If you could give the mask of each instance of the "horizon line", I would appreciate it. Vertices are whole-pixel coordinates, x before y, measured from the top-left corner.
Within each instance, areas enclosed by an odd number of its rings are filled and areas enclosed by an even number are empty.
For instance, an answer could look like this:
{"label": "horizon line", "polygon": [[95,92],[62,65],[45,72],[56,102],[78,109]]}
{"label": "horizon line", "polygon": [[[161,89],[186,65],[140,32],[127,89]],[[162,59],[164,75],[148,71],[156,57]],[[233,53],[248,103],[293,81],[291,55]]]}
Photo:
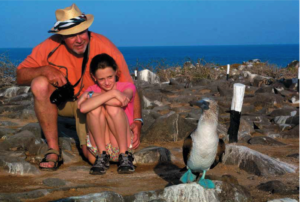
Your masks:
{"label": "horizon line", "polygon": [[[127,48],[144,47],[196,47],[203,46],[201,47],[212,46],[263,46],[280,45],[298,45],[299,47],[299,43],[297,44],[291,44],[287,43],[289,44],[235,44],[215,45],[146,45],[128,46],[116,46],[119,48]],[[17,48],[21,49],[34,48],[35,46],[33,47],[0,47],[0,49],[12,49],[14,48],[19,49]]]}

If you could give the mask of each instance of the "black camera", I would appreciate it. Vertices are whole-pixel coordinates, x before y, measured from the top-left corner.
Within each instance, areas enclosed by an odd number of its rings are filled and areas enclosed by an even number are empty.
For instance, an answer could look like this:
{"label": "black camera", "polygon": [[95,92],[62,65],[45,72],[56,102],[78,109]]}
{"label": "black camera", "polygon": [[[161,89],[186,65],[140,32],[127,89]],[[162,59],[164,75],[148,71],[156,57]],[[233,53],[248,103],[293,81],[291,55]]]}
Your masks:
{"label": "black camera", "polygon": [[74,99],[74,87],[70,84],[68,80],[67,79],[67,84],[66,84],[63,86],[59,87],[54,91],[50,97],[50,100],[52,104],[56,104],[58,106],[62,103],[69,101],[73,101]]}

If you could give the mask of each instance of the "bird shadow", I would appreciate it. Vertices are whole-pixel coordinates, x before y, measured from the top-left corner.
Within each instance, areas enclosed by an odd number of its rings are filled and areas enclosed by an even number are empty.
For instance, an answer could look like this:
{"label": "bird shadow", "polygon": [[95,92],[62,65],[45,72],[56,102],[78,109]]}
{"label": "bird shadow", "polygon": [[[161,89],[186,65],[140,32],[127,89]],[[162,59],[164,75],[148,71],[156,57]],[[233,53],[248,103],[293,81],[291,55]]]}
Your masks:
{"label": "bird shadow", "polygon": [[159,177],[168,182],[168,184],[164,187],[168,187],[174,185],[181,184],[180,179],[183,173],[181,172],[181,168],[174,164],[170,161],[166,161],[168,162],[160,162],[154,167],[154,171]]}

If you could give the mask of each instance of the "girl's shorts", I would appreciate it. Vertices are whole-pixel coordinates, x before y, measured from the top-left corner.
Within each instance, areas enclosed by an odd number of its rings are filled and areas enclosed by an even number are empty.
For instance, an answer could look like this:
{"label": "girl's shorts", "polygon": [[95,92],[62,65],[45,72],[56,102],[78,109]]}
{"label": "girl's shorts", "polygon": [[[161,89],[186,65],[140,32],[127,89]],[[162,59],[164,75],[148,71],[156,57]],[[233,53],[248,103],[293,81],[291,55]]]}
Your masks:
{"label": "girl's shorts", "polygon": [[[119,148],[117,147],[113,147],[111,143],[107,143],[109,144],[106,144],[106,151],[110,156],[110,161],[118,162],[119,152]],[[97,153],[97,148],[92,146],[92,144],[91,144],[89,136],[90,135],[88,132],[87,137],[87,147],[90,152],[96,157]],[[131,133],[131,146],[133,142],[133,133]],[[133,153],[135,151],[131,148],[129,148],[128,151],[129,152]]]}

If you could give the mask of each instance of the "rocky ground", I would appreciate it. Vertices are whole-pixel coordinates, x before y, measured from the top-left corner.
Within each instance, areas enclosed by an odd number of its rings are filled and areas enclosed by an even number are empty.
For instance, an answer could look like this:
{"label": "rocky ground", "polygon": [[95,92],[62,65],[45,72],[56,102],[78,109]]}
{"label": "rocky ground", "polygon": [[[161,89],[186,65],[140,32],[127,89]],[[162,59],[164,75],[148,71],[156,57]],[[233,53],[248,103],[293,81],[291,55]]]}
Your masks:
{"label": "rocky ground", "polygon": [[[76,135],[74,119],[59,117],[59,140],[63,152],[64,164],[56,172],[43,172],[38,169],[38,164],[47,148],[33,109],[33,98],[29,87],[20,87],[15,85],[13,80],[8,78],[2,79],[0,87],[0,201],[134,201],[291,201],[299,201],[299,95],[297,91],[297,82],[291,78],[285,79],[253,74],[251,62],[231,71],[230,79],[226,81],[225,69],[219,68],[214,69],[215,78],[195,80],[176,75],[167,79],[168,82],[161,82],[161,78],[147,70],[141,71],[136,82],[142,100],[144,124],[142,130],[141,145],[135,153],[136,172],[131,175],[120,175],[116,173],[117,165],[113,164],[105,176],[97,176],[89,175],[90,165],[81,156]],[[207,190],[195,183],[187,184],[180,184],[179,179],[183,173],[179,170],[184,167],[182,156],[182,149],[183,139],[195,128],[200,115],[200,109],[189,106],[189,101],[201,99],[205,97],[211,97],[218,101],[220,109],[218,131],[219,135],[226,143],[226,151],[221,163],[207,172],[207,177],[213,180],[217,189]],[[246,85],[246,89],[238,138],[238,143],[229,144],[227,135],[230,119],[230,111],[234,83],[242,83]],[[191,66],[192,70],[199,67]]]}

